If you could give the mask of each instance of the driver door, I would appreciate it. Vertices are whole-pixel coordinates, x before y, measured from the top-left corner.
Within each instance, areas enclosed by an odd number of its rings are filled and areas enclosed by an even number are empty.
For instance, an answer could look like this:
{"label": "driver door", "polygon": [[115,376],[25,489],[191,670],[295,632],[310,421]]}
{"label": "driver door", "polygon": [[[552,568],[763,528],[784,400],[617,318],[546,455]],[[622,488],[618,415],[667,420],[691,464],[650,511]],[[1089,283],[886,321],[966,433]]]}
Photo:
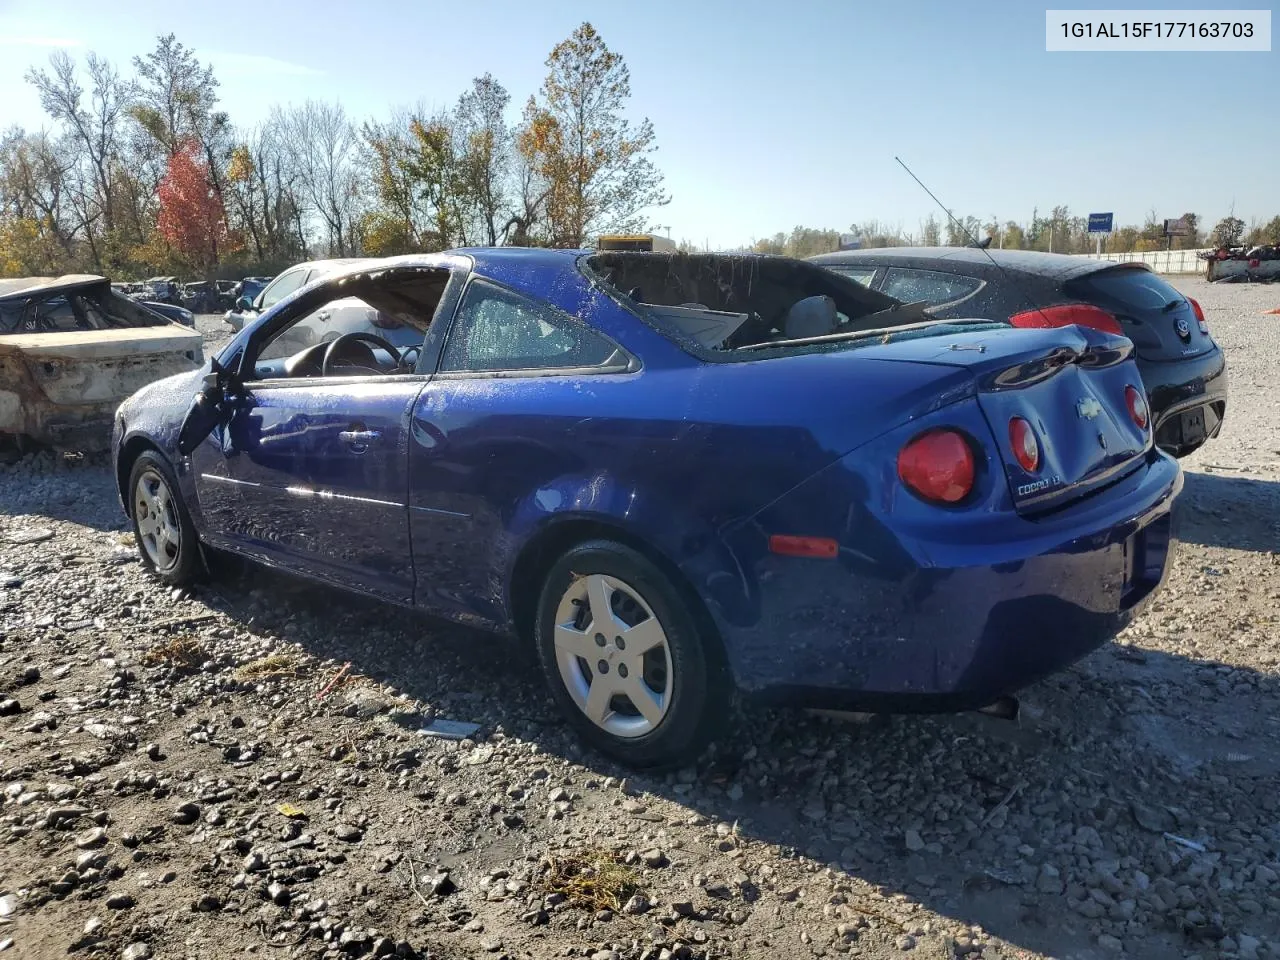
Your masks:
{"label": "driver door", "polygon": [[[424,303],[420,325],[389,321],[365,302],[347,297],[308,305],[297,321],[275,331],[258,352],[243,392],[231,404],[230,416],[192,455],[200,503],[211,541],[282,567],[402,603],[411,602],[414,582],[408,523],[408,425],[411,408],[428,378],[412,369],[397,372],[388,353],[359,343],[335,357],[327,374],[322,368],[323,356],[340,333],[371,333],[400,350],[419,350],[436,303]],[[374,356],[379,369],[367,366]]]}

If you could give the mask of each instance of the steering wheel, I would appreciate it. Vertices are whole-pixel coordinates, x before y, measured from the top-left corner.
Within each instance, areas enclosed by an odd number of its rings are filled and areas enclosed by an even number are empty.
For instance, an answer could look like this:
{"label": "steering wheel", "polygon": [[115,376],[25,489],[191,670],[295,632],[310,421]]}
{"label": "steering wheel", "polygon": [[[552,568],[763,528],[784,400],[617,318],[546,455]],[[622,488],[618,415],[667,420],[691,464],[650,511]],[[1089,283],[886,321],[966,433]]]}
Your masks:
{"label": "steering wheel", "polygon": [[376,359],[368,345],[373,345],[386,351],[392,358],[398,368],[402,359],[399,351],[384,339],[368,332],[358,331],[340,335],[331,342],[325,352],[321,366],[322,376],[331,376],[337,358],[346,346],[356,342],[364,342],[369,365],[353,363],[343,364],[355,371],[364,371],[376,376],[384,372],[376,364]]}
{"label": "steering wheel", "polygon": [[407,347],[401,352],[400,365],[403,370],[410,371],[415,368],[421,355],[422,347],[416,345]]}

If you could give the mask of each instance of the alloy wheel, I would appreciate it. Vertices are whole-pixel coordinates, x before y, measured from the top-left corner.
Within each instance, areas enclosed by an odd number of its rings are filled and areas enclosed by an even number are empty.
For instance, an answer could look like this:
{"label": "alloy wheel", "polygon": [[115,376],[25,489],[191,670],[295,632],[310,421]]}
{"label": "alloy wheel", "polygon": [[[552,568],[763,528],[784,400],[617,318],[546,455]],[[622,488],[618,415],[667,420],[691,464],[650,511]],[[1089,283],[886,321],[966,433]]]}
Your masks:
{"label": "alloy wheel", "polygon": [[567,588],[556,610],[553,644],[560,677],[572,700],[592,723],[613,736],[631,739],[651,733],[660,725],[671,705],[674,680],[668,637],[653,610],[637,589],[617,577],[592,574],[576,578]]}
{"label": "alloy wheel", "polygon": [[134,509],[140,543],[148,558],[158,571],[165,572],[175,567],[179,559],[182,535],[175,501],[167,483],[157,470],[148,468],[139,475],[134,489]]}

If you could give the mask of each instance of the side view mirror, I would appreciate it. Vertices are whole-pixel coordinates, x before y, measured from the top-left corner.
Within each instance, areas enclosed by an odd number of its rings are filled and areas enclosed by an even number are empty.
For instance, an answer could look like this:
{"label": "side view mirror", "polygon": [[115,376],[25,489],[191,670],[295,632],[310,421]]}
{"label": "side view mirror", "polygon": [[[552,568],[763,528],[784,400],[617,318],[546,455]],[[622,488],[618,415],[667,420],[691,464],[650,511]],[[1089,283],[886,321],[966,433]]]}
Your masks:
{"label": "side view mirror", "polygon": [[243,312],[252,309],[252,304],[249,298],[245,296],[240,296],[235,303],[235,309],[240,312]]}
{"label": "side view mirror", "polygon": [[227,400],[227,390],[238,385],[234,374],[220,366],[216,358],[213,358],[209,372],[202,378],[200,391],[194,396],[191,406],[180,427],[177,444],[181,456],[189,456],[209,435],[224,418],[228,407]]}

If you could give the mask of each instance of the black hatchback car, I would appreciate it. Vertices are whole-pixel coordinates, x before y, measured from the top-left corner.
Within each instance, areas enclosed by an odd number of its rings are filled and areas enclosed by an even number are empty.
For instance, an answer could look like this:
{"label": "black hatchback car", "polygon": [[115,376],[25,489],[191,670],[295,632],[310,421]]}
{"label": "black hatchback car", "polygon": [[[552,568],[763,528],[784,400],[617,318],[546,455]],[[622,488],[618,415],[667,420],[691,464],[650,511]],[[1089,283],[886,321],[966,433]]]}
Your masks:
{"label": "black hatchback car", "polygon": [[1201,307],[1142,264],[1129,264],[1029,251],[982,250],[969,247],[906,247],[848,251],[820,255],[810,259],[902,301],[930,303],[930,312],[943,319],[979,317],[1004,320],[1021,327],[1083,325],[1127,336],[1135,344],[1135,356],[1146,387],[1157,445],[1176,457],[1187,455],[1220,432],[1227,401],[1226,357],[1211,336]]}

